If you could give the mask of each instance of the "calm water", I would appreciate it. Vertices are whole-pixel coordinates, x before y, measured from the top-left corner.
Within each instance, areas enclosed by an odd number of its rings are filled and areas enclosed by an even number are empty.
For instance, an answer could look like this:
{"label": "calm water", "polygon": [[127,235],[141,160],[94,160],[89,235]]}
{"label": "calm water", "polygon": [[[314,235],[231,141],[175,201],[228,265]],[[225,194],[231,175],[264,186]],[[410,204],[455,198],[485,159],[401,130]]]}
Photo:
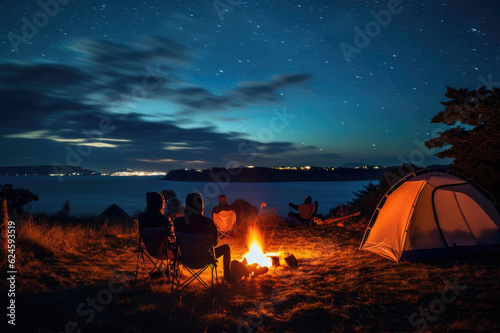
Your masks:
{"label": "calm water", "polygon": [[280,214],[285,215],[289,212],[288,204],[290,201],[298,204],[302,203],[306,195],[311,195],[314,201],[319,201],[319,213],[327,214],[330,208],[343,204],[353,198],[353,191],[361,190],[364,185],[368,185],[371,181],[315,182],[264,183],[236,183],[224,184],[197,182],[179,182],[159,180],[157,176],[153,177],[120,177],[98,176],[63,177],[61,183],[57,177],[41,176],[0,176],[0,184],[13,184],[15,188],[25,188],[39,195],[39,201],[30,204],[27,210],[31,212],[43,212],[54,213],[61,209],[68,199],[70,203],[70,214],[76,215],[85,214],[100,214],[110,205],[115,203],[131,215],[145,208],[145,193],[149,191],[159,192],[168,189],[173,189],[183,203],[187,194],[191,192],[201,192],[205,200],[205,216],[218,203],[217,196],[223,193],[227,195],[229,203],[238,198],[244,199],[259,208],[261,202],[266,202],[267,208],[274,207],[279,207]]}

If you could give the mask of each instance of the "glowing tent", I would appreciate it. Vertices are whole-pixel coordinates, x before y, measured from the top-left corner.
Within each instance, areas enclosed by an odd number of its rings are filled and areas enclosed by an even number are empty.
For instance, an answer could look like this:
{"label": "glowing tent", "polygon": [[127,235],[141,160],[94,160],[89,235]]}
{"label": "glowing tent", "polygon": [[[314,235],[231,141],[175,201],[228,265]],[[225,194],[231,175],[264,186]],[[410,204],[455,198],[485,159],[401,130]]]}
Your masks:
{"label": "glowing tent", "polygon": [[401,260],[418,260],[435,259],[467,253],[496,252],[500,251],[500,214],[492,202],[469,182],[447,173],[429,172],[422,174],[413,174],[404,178],[389,190],[379,204],[372,217],[362,240],[360,248],[377,254],[397,262]]}

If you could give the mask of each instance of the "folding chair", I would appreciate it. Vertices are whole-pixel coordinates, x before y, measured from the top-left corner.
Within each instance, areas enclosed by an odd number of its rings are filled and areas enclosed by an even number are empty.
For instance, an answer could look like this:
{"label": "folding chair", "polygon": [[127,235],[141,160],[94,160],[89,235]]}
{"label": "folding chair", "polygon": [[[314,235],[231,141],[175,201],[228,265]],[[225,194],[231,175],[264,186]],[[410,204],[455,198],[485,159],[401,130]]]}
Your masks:
{"label": "folding chair", "polygon": [[310,226],[313,225],[314,218],[316,213],[316,208],[314,204],[302,204],[298,206],[298,213],[295,213],[291,212],[291,206],[290,209],[289,216],[290,220],[291,225],[306,225]]}
{"label": "folding chair", "polygon": [[[208,234],[194,234],[177,232],[176,235],[176,241],[174,263],[173,267],[174,269],[172,283],[172,293],[175,289],[180,292],[195,280],[198,280],[202,285],[208,289],[209,285],[200,275],[209,268],[211,269],[211,285],[213,288],[214,282],[214,272],[215,274],[215,280],[218,288],[217,271],[217,260],[213,243],[212,235]],[[184,266],[190,275],[185,281],[181,283],[180,265]]]}
{"label": "folding chair", "polygon": [[303,204],[298,206],[298,210],[300,217],[300,219],[302,219],[301,223],[304,224],[310,225],[314,218],[314,216],[316,212],[316,207],[312,204]]}
{"label": "folding chair", "polygon": [[229,233],[233,232],[234,237],[234,228],[236,224],[237,217],[235,211],[231,210],[222,210],[218,213],[213,213],[213,221],[217,228],[218,232],[219,239],[223,239],[225,237],[232,238]]}
{"label": "folding chair", "polygon": [[[168,240],[166,229],[161,227],[157,228],[145,228],[139,227],[139,235],[140,233],[137,255],[137,261],[135,277],[135,283],[137,279],[139,267],[139,262],[142,261],[142,266],[147,277],[146,280],[150,280],[154,274],[168,278],[172,276],[173,270],[172,260],[174,259],[174,255],[170,248],[172,243]],[[167,272],[168,276],[164,273]]]}

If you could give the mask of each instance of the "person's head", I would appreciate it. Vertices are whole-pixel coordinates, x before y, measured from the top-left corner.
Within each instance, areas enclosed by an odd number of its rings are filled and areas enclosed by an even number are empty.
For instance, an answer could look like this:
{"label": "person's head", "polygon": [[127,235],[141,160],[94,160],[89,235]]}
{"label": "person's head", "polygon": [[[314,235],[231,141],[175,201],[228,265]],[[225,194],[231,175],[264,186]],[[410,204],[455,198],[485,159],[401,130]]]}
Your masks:
{"label": "person's head", "polygon": [[203,199],[201,194],[199,193],[189,193],[186,197],[186,211],[193,212],[198,212],[202,215],[203,215],[204,207]]}
{"label": "person's head", "polygon": [[157,210],[163,213],[165,206],[165,202],[164,197],[161,193],[155,192],[147,192],[146,195],[147,206],[147,210],[157,211]]}
{"label": "person's head", "polygon": [[222,194],[218,197],[219,203],[220,205],[224,205],[225,203],[227,206],[227,199],[226,195]]}
{"label": "person's head", "polygon": [[307,196],[304,201],[305,204],[310,204],[312,203],[312,199],[311,196]]}

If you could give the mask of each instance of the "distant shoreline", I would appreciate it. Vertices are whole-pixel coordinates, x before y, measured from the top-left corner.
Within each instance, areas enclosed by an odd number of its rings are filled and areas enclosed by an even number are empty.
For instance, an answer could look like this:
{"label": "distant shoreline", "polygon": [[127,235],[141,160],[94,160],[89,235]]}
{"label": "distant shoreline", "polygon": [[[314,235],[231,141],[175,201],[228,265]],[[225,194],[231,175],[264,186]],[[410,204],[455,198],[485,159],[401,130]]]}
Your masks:
{"label": "distant shoreline", "polygon": [[[158,172],[136,171],[130,169],[107,173],[103,173],[79,167],[61,166],[20,166],[18,167],[0,167],[0,176],[43,176],[66,177],[91,176],[126,177],[159,177],[158,180],[163,180],[185,182],[216,182],[224,183],[231,182],[240,183],[271,182],[313,182],[336,181],[358,181],[377,180],[381,179],[386,171],[398,167],[396,166],[385,167],[375,166],[349,167],[255,167],[225,168],[215,167],[203,170],[187,169],[180,169],[172,170],[167,173],[158,174]],[[426,167],[440,169],[450,167],[445,165],[435,165]]]}
{"label": "distant shoreline", "polygon": [[253,167],[251,168],[235,168],[231,169],[221,168],[213,168],[202,170],[197,170],[193,169],[189,170],[183,169],[169,171],[162,180],[192,182],[219,182],[223,183],[232,182],[248,183],[259,182],[312,182],[335,181],[354,181],[358,180],[362,181],[380,179],[387,170],[386,167],[343,168],[323,168],[319,167],[295,168],[277,168]]}
{"label": "distant shoreline", "polygon": [[[321,182],[335,182],[362,181],[379,181],[380,179],[376,178],[378,179],[349,179],[327,180],[279,180],[271,181],[273,180],[267,181],[256,181],[230,180],[231,183],[292,183]],[[161,178],[158,180],[164,180],[166,181],[191,183],[202,182],[214,182],[214,180],[204,180],[206,181],[198,180],[177,180]]]}

